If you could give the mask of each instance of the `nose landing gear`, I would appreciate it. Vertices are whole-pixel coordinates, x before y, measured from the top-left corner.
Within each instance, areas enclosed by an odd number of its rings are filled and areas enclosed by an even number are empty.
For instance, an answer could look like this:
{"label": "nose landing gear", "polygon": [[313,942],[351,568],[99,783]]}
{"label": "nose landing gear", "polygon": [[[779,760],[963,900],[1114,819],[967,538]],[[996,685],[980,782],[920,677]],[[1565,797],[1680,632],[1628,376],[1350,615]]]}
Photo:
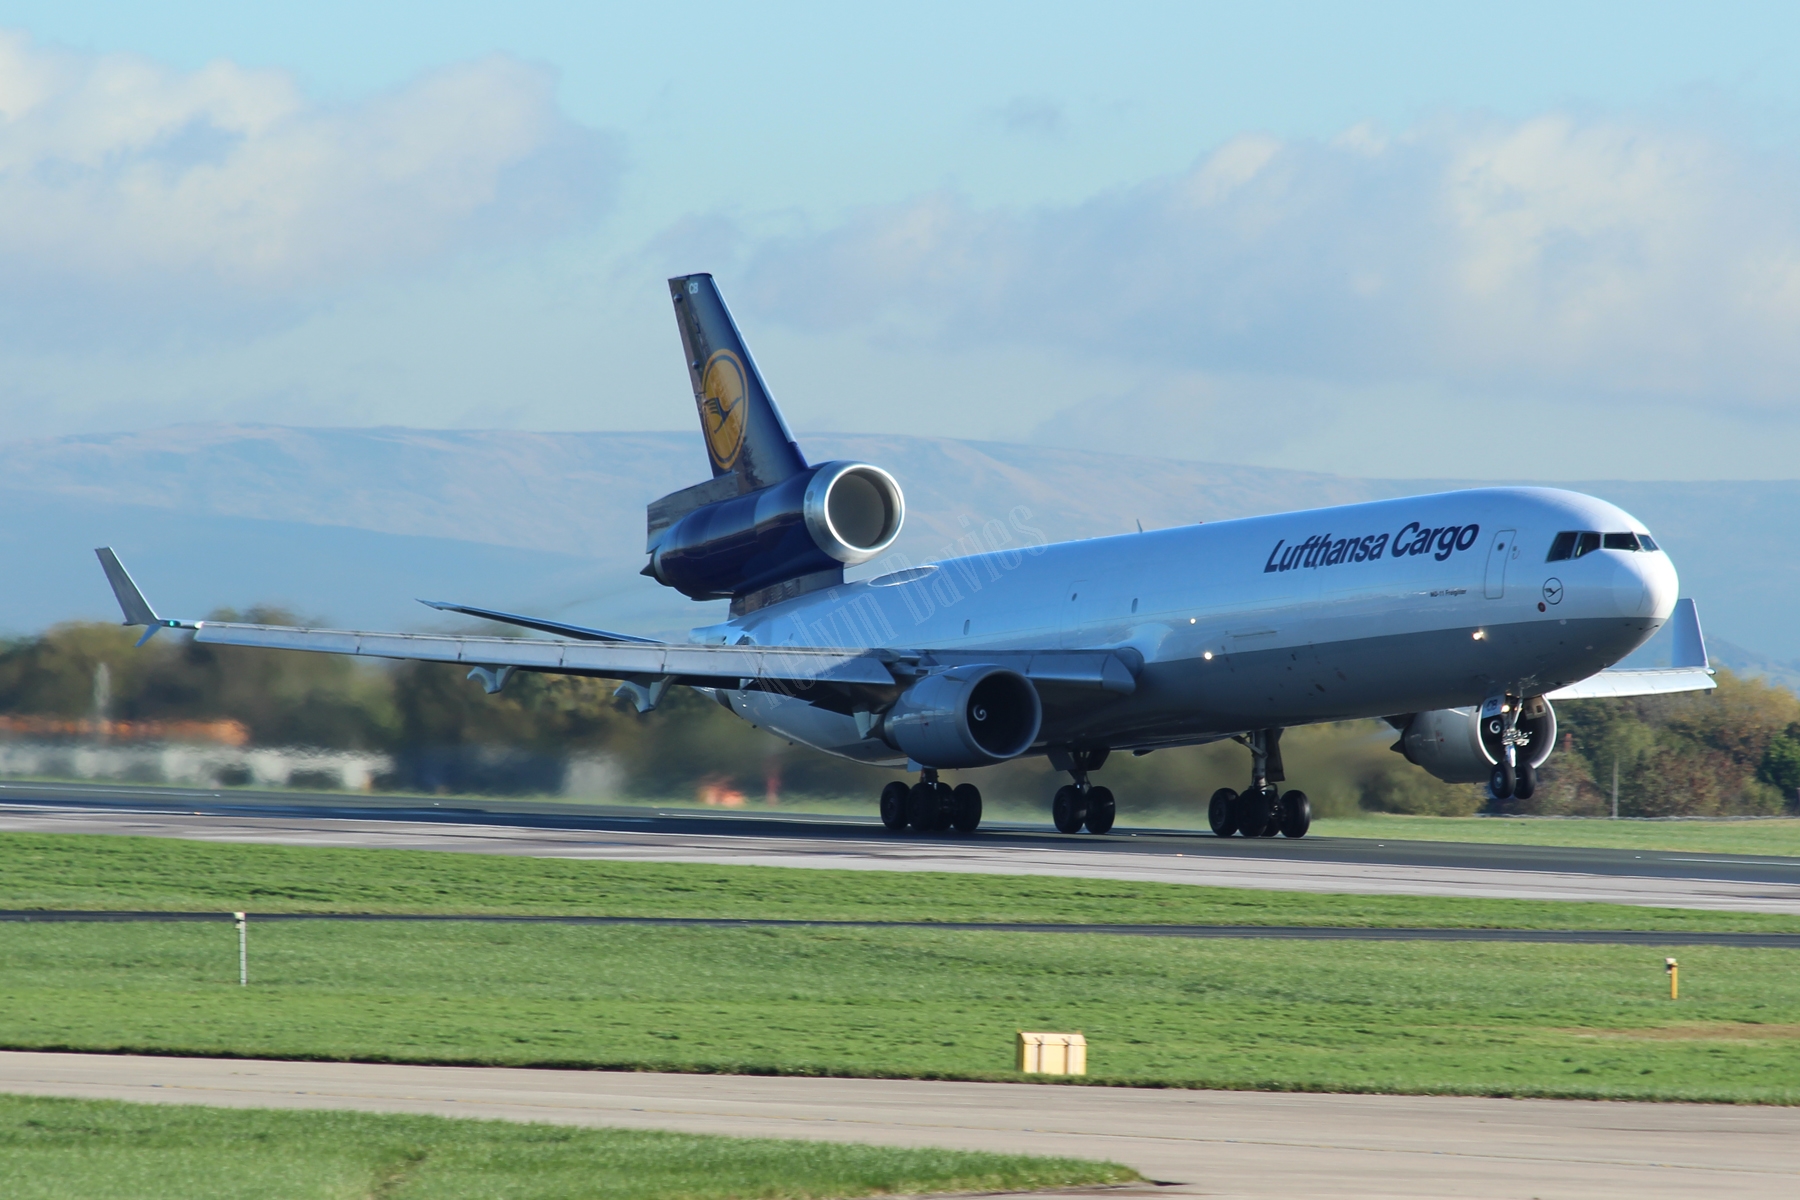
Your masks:
{"label": "nose landing gear", "polygon": [[1241,793],[1223,787],[1212,795],[1208,811],[1209,825],[1216,836],[1227,837],[1239,832],[1246,837],[1272,837],[1280,834],[1290,838],[1304,837],[1309,830],[1312,817],[1310,803],[1305,794],[1297,790],[1281,793],[1274,785],[1285,779],[1279,747],[1281,729],[1252,731],[1235,739],[1249,748],[1252,755],[1252,779],[1249,787]]}

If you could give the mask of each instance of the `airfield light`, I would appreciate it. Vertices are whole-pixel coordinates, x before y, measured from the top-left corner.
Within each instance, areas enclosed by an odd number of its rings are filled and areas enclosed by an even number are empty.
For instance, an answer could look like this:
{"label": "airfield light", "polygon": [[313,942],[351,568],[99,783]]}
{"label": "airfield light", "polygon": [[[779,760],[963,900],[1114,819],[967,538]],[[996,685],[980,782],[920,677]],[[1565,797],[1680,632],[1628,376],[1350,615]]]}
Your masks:
{"label": "airfield light", "polygon": [[1665,968],[1669,978],[1670,996],[1671,1001],[1678,999],[1678,964],[1676,958],[1670,957],[1665,959]]}

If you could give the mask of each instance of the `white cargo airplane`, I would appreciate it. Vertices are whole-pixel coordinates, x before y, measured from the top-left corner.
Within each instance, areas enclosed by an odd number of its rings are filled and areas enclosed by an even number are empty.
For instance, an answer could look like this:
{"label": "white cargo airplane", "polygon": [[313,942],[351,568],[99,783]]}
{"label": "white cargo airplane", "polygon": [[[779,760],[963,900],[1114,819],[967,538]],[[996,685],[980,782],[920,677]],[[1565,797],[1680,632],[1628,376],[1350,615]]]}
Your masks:
{"label": "white cargo airplane", "polygon": [[[1236,739],[1251,751],[1249,785],[1212,794],[1209,823],[1218,835],[1303,837],[1311,821],[1305,794],[1279,791],[1283,728],[1380,716],[1401,732],[1395,749],[1440,780],[1487,783],[1495,798],[1528,798],[1555,743],[1554,699],[1639,695],[1714,687],[1693,603],[1677,599],[1676,569],[1639,520],[1593,496],[1546,488],[1481,488],[1049,545],[1018,518],[983,528],[981,552],[846,583],[843,570],[889,552],[904,519],[901,488],[885,470],[851,461],[808,465],[780,416],[709,274],[669,281],[714,477],[649,506],[646,575],[695,599],[730,598],[729,618],[677,644],[457,604],[431,606],[535,630],[550,639],[356,632],[165,618],[155,614],[109,548],[98,552],[129,625],[191,629],[199,642],[465,664],[491,694],[520,669],[616,679],[645,711],[674,683],[701,689],[743,719],[830,754],[918,773],[918,783],[889,782],[878,805],[887,828],[974,831],[982,816],[979,790],[940,782],[938,773],[1042,754],[1074,781],[1056,791],[1051,812],[1060,831],[1107,833],[1116,815],[1112,792],[1089,780],[1111,754]],[[1662,670],[1610,669],[1674,617],[1676,666]]]}

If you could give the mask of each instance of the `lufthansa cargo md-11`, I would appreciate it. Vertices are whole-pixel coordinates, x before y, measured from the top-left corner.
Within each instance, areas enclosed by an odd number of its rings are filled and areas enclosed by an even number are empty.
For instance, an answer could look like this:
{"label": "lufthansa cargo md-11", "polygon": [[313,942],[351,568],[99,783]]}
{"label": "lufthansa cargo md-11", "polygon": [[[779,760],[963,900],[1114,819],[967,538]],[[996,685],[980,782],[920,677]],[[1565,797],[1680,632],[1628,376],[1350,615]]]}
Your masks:
{"label": "lufthansa cargo md-11", "polygon": [[[900,532],[905,510],[899,483],[881,467],[853,462],[808,463],[777,409],[710,274],[669,281],[713,477],[649,505],[646,576],[697,600],[730,599],[729,618],[676,644],[456,603],[433,607],[535,630],[548,639],[338,631],[158,617],[109,548],[98,552],[129,625],[192,629],[198,642],[459,663],[492,694],[521,669],[616,679],[645,711],[673,684],[699,689],[742,718],[824,752],[915,775],[879,791],[879,813],[889,829],[974,831],[982,815],[979,789],[940,782],[939,773],[1041,754],[1071,778],[1050,803],[1057,829],[1105,834],[1115,822],[1114,796],[1092,778],[1112,754],[1236,739],[1250,751],[1246,785],[1211,794],[1209,820],[1218,835],[1303,837],[1311,821],[1305,793],[1282,789],[1281,731],[1297,725],[1376,717],[1393,724],[1406,758],[1446,782],[1485,782],[1494,798],[1528,798],[1555,743],[1554,699],[1697,690],[1714,686],[1692,601],[1678,601],[1676,569],[1644,524],[1608,502],[1570,491],[1531,487],[1482,488],[1052,544],[1018,522],[988,522],[977,553],[846,582],[844,568],[880,560]],[[1675,620],[1675,666],[1651,670],[1612,669],[1668,621]]]}

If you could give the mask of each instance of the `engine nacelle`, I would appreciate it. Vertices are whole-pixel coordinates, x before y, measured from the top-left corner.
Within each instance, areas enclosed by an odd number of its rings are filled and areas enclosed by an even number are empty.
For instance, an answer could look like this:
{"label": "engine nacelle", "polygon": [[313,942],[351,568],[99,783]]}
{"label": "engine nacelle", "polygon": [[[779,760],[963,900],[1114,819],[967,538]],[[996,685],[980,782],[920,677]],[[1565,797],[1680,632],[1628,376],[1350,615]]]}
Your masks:
{"label": "engine nacelle", "polygon": [[989,765],[1014,758],[1028,750],[1036,740],[1042,721],[1042,706],[1034,684],[1021,673],[995,665],[973,663],[924,677],[903,693],[882,721],[882,738],[916,762],[934,768],[962,768]]}
{"label": "engine nacelle", "polygon": [[755,590],[822,571],[868,561],[886,550],[900,533],[905,507],[900,487],[889,473],[864,463],[831,462],[812,467],[771,486],[697,507],[681,516],[658,537],[645,573],[695,599],[721,598]]}
{"label": "engine nacelle", "polygon": [[[1407,759],[1441,780],[1451,783],[1487,783],[1491,768],[1501,760],[1504,748],[1504,723],[1501,717],[1480,718],[1480,706],[1423,712],[1413,715],[1401,733],[1400,748]],[[1516,731],[1526,739],[1516,744],[1516,760],[1520,765],[1542,766],[1555,746],[1556,724],[1553,707],[1541,697],[1524,701]]]}

